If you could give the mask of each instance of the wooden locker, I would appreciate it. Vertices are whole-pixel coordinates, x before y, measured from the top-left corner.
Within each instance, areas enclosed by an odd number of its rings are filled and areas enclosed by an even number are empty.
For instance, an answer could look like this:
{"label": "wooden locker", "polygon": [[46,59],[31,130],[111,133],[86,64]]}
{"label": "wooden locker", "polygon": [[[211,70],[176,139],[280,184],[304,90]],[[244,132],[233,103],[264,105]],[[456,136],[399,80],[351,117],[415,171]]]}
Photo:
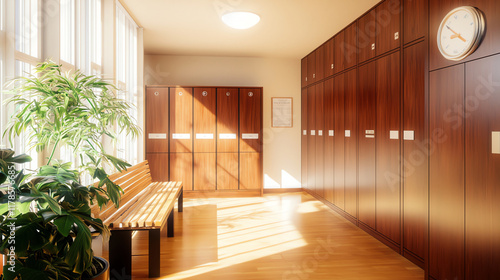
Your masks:
{"label": "wooden locker", "polygon": [[403,35],[405,44],[421,38],[425,36],[427,32],[428,22],[428,0],[421,1],[413,0],[404,0],[404,13],[403,22],[404,30]]}
{"label": "wooden locker", "polygon": [[315,180],[316,184],[316,192],[320,197],[324,197],[324,140],[325,136],[324,131],[324,113],[323,94],[324,96],[323,87],[323,83],[316,84],[315,95],[316,95],[315,102],[316,126],[317,133],[316,138],[316,166],[315,164],[316,178]]}
{"label": "wooden locker", "polygon": [[428,163],[426,149],[419,144],[428,140],[426,125],[426,114],[425,77],[426,73],[425,68],[425,62],[421,57],[425,57],[427,44],[422,42],[404,49],[404,80],[403,106],[402,110],[403,114],[403,131],[409,133],[413,133],[413,139],[403,140],[403,168],[404,212],[404,226],[403,231],[404,241],[403,248],[421,259],[421,266],[425,257],[425,236],[427,231],[428,187]]}
{"label": "wooden locker", "polygon": [[312,83],[316,82],[316,52],[314,51],[308,55],[307,58],[307,75],[308,85],[312,84]]}
{"label": "wooden locker", "polygon": [[262,189],[263,182],[262,165],[262,154],[250,152],[251,153],[240,153],[240,190],[258,190]]}
{"label": "wooden locker", "polygon": [[170,153],[179,153],[192,152],[193,114],[193,101],[192,88],[186,88],[178,87],[176,88],[170,88],[170,132],[171,136],[170,145]]}
{"label": "wooden locker", "polygon": [[497,152],[493,153],[492,144],[498,148],[498,143],[493,140],[493,133],[500,132],[500,89],[497,84],[500,79],[500,55],[490,57],[467,63],[466,70],[466,111],[469,115],[466,119],[466,141],[465,145],[466,171],[465,175],[466,181],[466,237],[465,260],[467,265],[465,279],[496,279],[500,273],[500,220],[500,156]]}
{"label": "wooden locker", "polygon": [[307,119],[308,134],[307,165],[308,179],[307,183],[308,185],[308,189],[314,192],[316,188],[316,137],[317,133],[316,128],[316,100],[315,88],[316,87],[312,86],[307,89],[307,110],[308,114]]}
{"label": "wooden locker", "polygon": [[216,153],[194,153],[194,177],[193,182],[194,190],[201,191],[216,191]]}
{"label": "wooden locker", "polygon": [[323,79],[324,77],[324,65],[325,53],[325,49],[326,45],[324,44],[323,44],[315,51],[315,55],[316,61],[315,65],[316,71],[315,81],[319,81]]}
{"label": "wooden locker", "polygon": [[377,24],[376,39],[376,55],[380,55],[396,48],[400,46],[401,29],[400,28],[400,19],[402,11],[402,6],[399,0],[386,0],[376,7],[376,13]]}
{"label": "wooden locker", "polygon": [[145,133],[146,139],[146,152],[150,153],[168,153],[168,111],[169,105],[168,88],[157,88],[147,87],[146,92],[146,108],[145,112],[146,116],[146,129]]}
{"label": "wooden locker", "polygon": [[189,191],[193,190],[193,158],[192,160],[193,154],[191,153],[170,153],[170,181],[182,181],[184,190]]}
{"label": "wooden locker", "polygon": [[[261,89],[255,88],[250,89],[246,88],[241,88],[240,93],[240,152],[262,152],[262,95]],[[256,140],[254,136],[256,136]]]}
{"label": "wooden locker", "polygon": [[238,153],[217,153],[217,190],[238,190],[239,186],[239,176],[238,172],[239,162]]}
{"label": "wooden locker", "polygon": [[325,81],[324,86],[324,125],[325,129],[324,136],[325,139],[324,148],[324,197],[328,202],[334,203],[334,172],[335,168],[334,161],[335,157],[334,140],[335,130],[334,115],[334,79],[332,78]]}
{"label": "wooden locker", "polygon": [[375,139],[378,135],[375,129],[376,121],[376,93],[375,84],[376,80],[374,74],[376,70],[375,62],[371,62],[358,68],[358,83],[359,87],[358,96],[358,155],[358,189],[359,193],[358,202],[358,209],[359,221],[375,229]]}
{"label": "wooden locker", "polygon": [[344,131],[339,131],[344,137],[344,175],[345,197],[345,211],[353,217],[357,217],[357,107],[356,109],[357,101],[357,81],[356,70],[354,69],[345,73],[345,83],[344,87],[345,91],[344,102],[345,102],[344,121]]}
{"label": "wooden locker", "polygon": [[302,89],[301,96],[301,127],[302,131],[301,136],[301,182],[302,188],[308,189],[307,180],[308,176],[307,171],[307,155],[308,143],[307,139],[309,134],[307,124],[308,115],[307,114],[307,89]]}
{"label": "wooden locker", "polygon": [[169,181],[169,153],[146,153],[146,159],[149,163],[150,171],[153,182],[162,182]]}
{"label": "wooden locker", "polygon": [[335,62],[334,69],[334,73],[338,73],[344,70],[345,64],[345,57],[344,55],[346,54],[345,49],[346,46],[345,41],[345,32],[346,31],[342,30],[333,38],[335,38],[334,45],[334,57]]}
{"label": "wooden locker", "polygon": [[350,25],[343,31],[344,33],[344,43],[342,47],[344,54],[344,69],[348,69],[356,65],[357,61],[357,55],[358,51],[357,46],[357,23],[355,22]]}
{"label": "wooden locker", "polygon": [[464,129],[463,125],[464,93],[464,64],[455,66],[430,73],[429,87],[430,105],[430,169],[430,188],[429,255],[429,275],[435,279],[464,279],[464,214],[464,190]]}
{"label": "wooden locker", "polygon": [[376,71],[377,75],[376,88],[377,95],[376,106],[376,178],[376,230],[396,243],[400,243],[401,230],[400,221],[400,121],[400,53],[397,52],[390,55],[382,57],[376,61]]}
{"label": "wooden locker", "polygon": [[194,152],[209,152],[214,153],[216,150],[216,142],[215,138],[216,130],[216,88],[195,88],[194,91]]}
{"label": "wooden locker", "polygon": [[304,57],[301,61],[301,84],[302,88],[306,87],[308,84],[307,74],[308,66],[307,61],[307,57]]}
{"label": "wooden locker", "polygon": [[376,56],[376,27],[377,26],[376,19],[376,14],[375,9],[369,10],[369,12],[358,19],[358,49],[359,53],[358,57],[359,63],[363,62]]}
{"label": "wooden locker", "polygon": [[334,173],[335,180],[334,183],[334,204],[339,208],[343,210],[344,208],[344,135],[340,132],[344,131],[344,83],[345,78],[343,74],[342,75],[336,76],[334,82],[334,109],[335,121],[334,130],[341,133],[336,133],[334,137],[335,154],[334,165],[335,166]]}
{"label": "wooden locker", "polygon": [[238,152],[238,126],[239,112],[238,106],[239,94],[237,88],[217,88],[217,152]]}
{"label": "wooden locker", "polygon": [[334,71],[335,63],[334,65],[335,53],[334,49],[335,45],[334,42],[334,38],[329,39],[324,45],[324,62],[323,66],[324,70],[324,78],[332,76],[335,72]]}

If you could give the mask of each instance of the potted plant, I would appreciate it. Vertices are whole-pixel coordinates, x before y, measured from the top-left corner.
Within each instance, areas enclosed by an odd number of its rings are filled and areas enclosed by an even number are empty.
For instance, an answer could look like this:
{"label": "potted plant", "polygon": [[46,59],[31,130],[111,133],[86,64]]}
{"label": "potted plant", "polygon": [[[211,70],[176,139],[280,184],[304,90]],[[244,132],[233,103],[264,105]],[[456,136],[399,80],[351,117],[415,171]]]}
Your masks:
{"label": "potted plant", "polygon": [[[79,72],[71,73],[62,73],[61,66],[49,61],[39,64],[35,69],[38,76],[16,79],[9,103],[19,108],[3,134],[11,139],[24,133],[32,147],[40,152],[46,150],[48,154],[47,164],[39,168],[35,174],[28,175],[22,170],[16,170],[12,166],[22,160],[29,160],[26,156],[15,157],[12,151],[1,150],[3,157],[0,161],[0,178],[4,178],[7,183],[3,188],[0,199],[0,213],[1,217],[0,230],[4,240],[0,250],[10,258],[9,251],[15,251],[14,270],[8,270],[10,264],[4,265],[4,278],[9,279],[78,279],[95,276],[102,260],[98,261],[94,256],[91,248],[92,232],[105,238],[109,236],[109,231],[102,221],[91,216],[90,207],[96,203],[101,207],[111,201],[118,207],[122,190],[107,177],[106,165],[120,171],[131,165],[106,152],[102,143],[104,137],[116,142],[118,137],[114,127],[119,127],[119,132],[138,136],[140,130],[128,113],[131,105],[115,96],[116,88],[96,76],[86,76]],[[54,159],[55,151],[63,145],[69,147],[79,161],[73,170],[70,163],[63,163]],[[80,180],[84,174],[88,174],[99,183],[83,185]],[[16,236],[15,250],[10,250],[9,236]],[[9,208],[9,201],[15,197],[15,209]]]}

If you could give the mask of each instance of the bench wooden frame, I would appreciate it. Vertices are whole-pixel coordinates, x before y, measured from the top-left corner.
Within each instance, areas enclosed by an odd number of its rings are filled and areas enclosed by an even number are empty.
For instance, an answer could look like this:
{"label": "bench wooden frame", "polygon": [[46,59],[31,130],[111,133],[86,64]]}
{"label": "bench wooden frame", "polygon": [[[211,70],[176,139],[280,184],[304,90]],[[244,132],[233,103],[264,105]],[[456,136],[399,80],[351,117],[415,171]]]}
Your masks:
{"label": "bench wooden frame", "polygon": [[108,226],[111,232],[109,243],[109,258],[111,279],[123,276],[131,276],[132,240],[132,232],[139,230],[149,230],[149,277],[160,277],[160,233],[167,225],[167,237],[174,237],[174,222],[173,211],[176,198],[178,202],[178,212],[183,212],[183,187],[182,182],[152,182],[148,161],[144,161],[123,171],[109,176],[110,180],[114,182],[124,190],[118,210],[111,202],[101,209],[95,204],[91,209],[94,217],[99,218]]}

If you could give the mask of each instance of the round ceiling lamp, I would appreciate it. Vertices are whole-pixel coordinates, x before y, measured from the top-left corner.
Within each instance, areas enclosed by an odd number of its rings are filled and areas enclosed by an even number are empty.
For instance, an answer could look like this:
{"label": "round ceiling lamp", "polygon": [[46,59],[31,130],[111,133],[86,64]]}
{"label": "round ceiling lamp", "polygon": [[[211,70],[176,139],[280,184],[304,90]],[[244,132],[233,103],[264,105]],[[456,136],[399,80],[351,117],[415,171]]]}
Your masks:
{"label": "round ceiling lamp", "polygon": [[253,13],[249,12],[233,12],[225,14],[222,17],[222,21],[227,25],[232,28],[237,29],[247,29],[252,27],[257,24],[260,20],[259,16]]}

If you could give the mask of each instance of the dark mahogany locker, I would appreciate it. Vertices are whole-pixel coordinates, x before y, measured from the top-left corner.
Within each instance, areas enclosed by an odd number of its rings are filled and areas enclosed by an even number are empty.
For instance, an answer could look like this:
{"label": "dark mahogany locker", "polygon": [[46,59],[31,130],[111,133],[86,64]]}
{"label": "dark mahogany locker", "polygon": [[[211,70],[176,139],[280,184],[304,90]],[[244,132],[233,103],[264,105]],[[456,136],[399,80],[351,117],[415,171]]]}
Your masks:
{"label": "dark mahogany locker", "polygon": [[355,22],[350,25],[344,30],[344,44],[341,46],[343,51],[344,69],[348,69],[356,65],[357,61],[356,59],[358,51],[357,46],[357,22]]}
{"label": "dark mahogany locker", "polygon": [[462,64],[430,73],[430,136],[431,145],[430,154],[430,194],[429,249],[429,275],[437,280],[446,279],[464,279],[464,217],[465,213],[464,206],[464,128],[463,124],[464,92],[464,66]]}
{"label": "dark mahogany locker", "polygon": [[307,77],[308,85],[313,84],[315,81],[316,83],[316,52],[314,51],[308,55],[307,58]]}
{"label": "dark mahogany locker", "polygon": [[345,83],[343,74],[335,77],[334,84],[334,116],[335,120],[334,131],[336,132],[334,136],[334,146],[335,152],[334,167],[335,165],[334,174],[335,179],[334,182],[334,204],[339,208],[343,210],[344,208],[344,142],[344,135],[340,132],[344,131],[344,87]]}
{"label": "dark mahogany locker", "polygon": [[[404,49],[404,65],[403,106],[402,110],[403,116],[403,135],[400,136],[403,140],[403,161],[404,219],[404,229],[403,227],[404,239],[403,248],[418,258],[421,266],[425,257],[425,235],[427,226],[428,192],[428,162],[425,147],[421,145],[428,139],[426,125],[425,67],[425,60],[420,59],[425,56],[427,44],[422,42]],[[403,138],[405,133],[407,134],[407,139]]]}
{"label": "dark mahogany locker", "polygon": [[377,95],[376,106],[377,110],[376,133],[376,227],[377,231],[399,244],[401,235],[400,218],[400,122],[400,53],[398,52],[382,57],[376,61],[376,73],[381,73],[377,76],[376,87]]}
{"label": "dark mahogany locker", "polygon": [[308,189],[314,192],[316,189],[316,133],[317,135],[316,126],[316,93],[315,86],[310,86],[312,87],[307,88],[307,109],[308,115],[307,119],[308,135],[307,164],[308,177],[307,185],[308,183]]}
{"label": "dark mahogany locker", "polygon": [[217,176],[217,190],[237,190],[239,187],[239,178],[238,173],[239,167],[238,144],[238,125],[239,115],[238,111],[239,101],[239,93],[238,88],[217,88],[217,160],[216,158],[217,166],[216,170]]}
{"label": "dark mahogany locker", "polygon": [[316,164],[315,168],[316,172],[316,192],[320,197],[324,197],[324,140],[325,136],[324,131],[324,107],[323,100],[324,92],[323,83],[320,83],[315,86],[316,87],[315,94],[316,95],[315,102],[316,126],[317,133],[316,138]]}
{"label": "dark mahogany locker", "polygon": [[386,0],[376,7],[377,28],[376,43],[376,55],[380,55],[396,48],[400,46],[400,36],[401,38],[400,21],[401,14],[403,11],[402,6],[400,2],[402,0]]}
{"label": "dark mahogany locker", "polygon": [[186,88],[179,87],[175,88],[170,88],[170,135],[170,153],[188,153],[192,152],[193,114],[193,97],[192,88]]}
{"label": "dark mahogany locker", "polygon": [[359,63],[363,62],[376,56],[376,34],[377,30],[376,17],[376,13],[375,8],[358,19],[358,52],[359,50],[358,57]]}
{"label": "dark mahogany locker", "polygon": [[307,125],[307,121],[308,117],[307,112],[307,89],[302,89],[301,96],[301,131],[302,129],[301,136],[301,177],[302,187],[308,190],[307,180],[308,176],[307,171],[307,162],[308,134],[309,136]]}
{"label": "dark mahogany locker", "polygon": [[379,137],[375,129],[376,121],[376,101],[375,76],[376,66],[374,62],[358,67],[358,83],[359,87],[358,96],[358,141],[359,145],[358,152],[358,183],[359,195],[358,199],[359,217],[359,221],[375,229],[375,137]]}
{"label": "dark mahogany locker", "polygon": [[335,45],[334,42],[334,38],[329,39],[324,45],[324,62],[323,66],[324,70],[324,77],[326,78],[332,76],[335,72],[334,73],[335,62],[334,64],[335,57],[335,53],[334,49]]}
{"label": "dark mahogany locker", "polygon": [[344,131],[339,131],[335,133],[341,133],[344,137],[344,175],[345,197],[345,211],[353,217],[357,217],[357,137],[358,133],[357,128],[357,83],[356,70],[354,69],[345,73],[345,82],[344,87],[345,91],[344,100],[345,104],[344,121]]}
{"label": "dark mahogany locker", "polygon": [[302,88],[306,87],[308,85],[307,72],[308,65],[307,61],[307,57],[304,57],[301,61],[301,84]]}
{"label": "dark mahogany locker", "polygon": [[323,79],[324,77],[324,69],[325,49],[326,45],[325,44],[321,46],[315,51],[316,65],[315,63],[316,72],[315,81],[319,81]]}
{"label": "dark mahogany locker", "polygon": [[240,149],[239,147],[240,152],[255,152],[260,153],[262,150],[262,99],[262,94],[261,89],[253,88],[251,89],[245,88],[240,90]]}
{"label": "dark mahogany locker", "polygon": [[168,129],[169,131],[168,114],[169,100],[167,87],[159,88],[153,88],[147,87],[146,94],[146,108],[145,112],[146,116],[146,153],[168,153]]}
{"label": "dark mahogany locker", "polygon": [[341,30],[334,38],[334,58],[335,62],[334,69],[334,73],[338,73],[344,70],[345,64],[345,60],[346,48],[344,30]]}
{"label": "dark mahogany locker", "polygon": [[[466,279],[497,279],[500,274],[500,217],[500,158],[498,141],[493,141],[493,135],[500,133],[500,89],[499,85],[500,77],[500,55],[489,57],[466,64],[466,101],[466,111],[470,114],[466,120],[466,195],[466,256]],[[496,151],[493,151],[492,146],[496,147]]]}
{"label": "dark mahogany locker", "polygon": [[404,30],[403,34],[404,42],[405,44],[425,36],[427,32],[428,20],[428,1],[404,0],[403,3],[404,14],[403,21]]}
{"label": "dark mahogany locker", "polygon": [[334,149],[334,103],[334,79],[330,78],[324,82],[324,130],[325,128],[324,135],[324,197],[328,202],[334,203],[334,154],[335,156]]}

